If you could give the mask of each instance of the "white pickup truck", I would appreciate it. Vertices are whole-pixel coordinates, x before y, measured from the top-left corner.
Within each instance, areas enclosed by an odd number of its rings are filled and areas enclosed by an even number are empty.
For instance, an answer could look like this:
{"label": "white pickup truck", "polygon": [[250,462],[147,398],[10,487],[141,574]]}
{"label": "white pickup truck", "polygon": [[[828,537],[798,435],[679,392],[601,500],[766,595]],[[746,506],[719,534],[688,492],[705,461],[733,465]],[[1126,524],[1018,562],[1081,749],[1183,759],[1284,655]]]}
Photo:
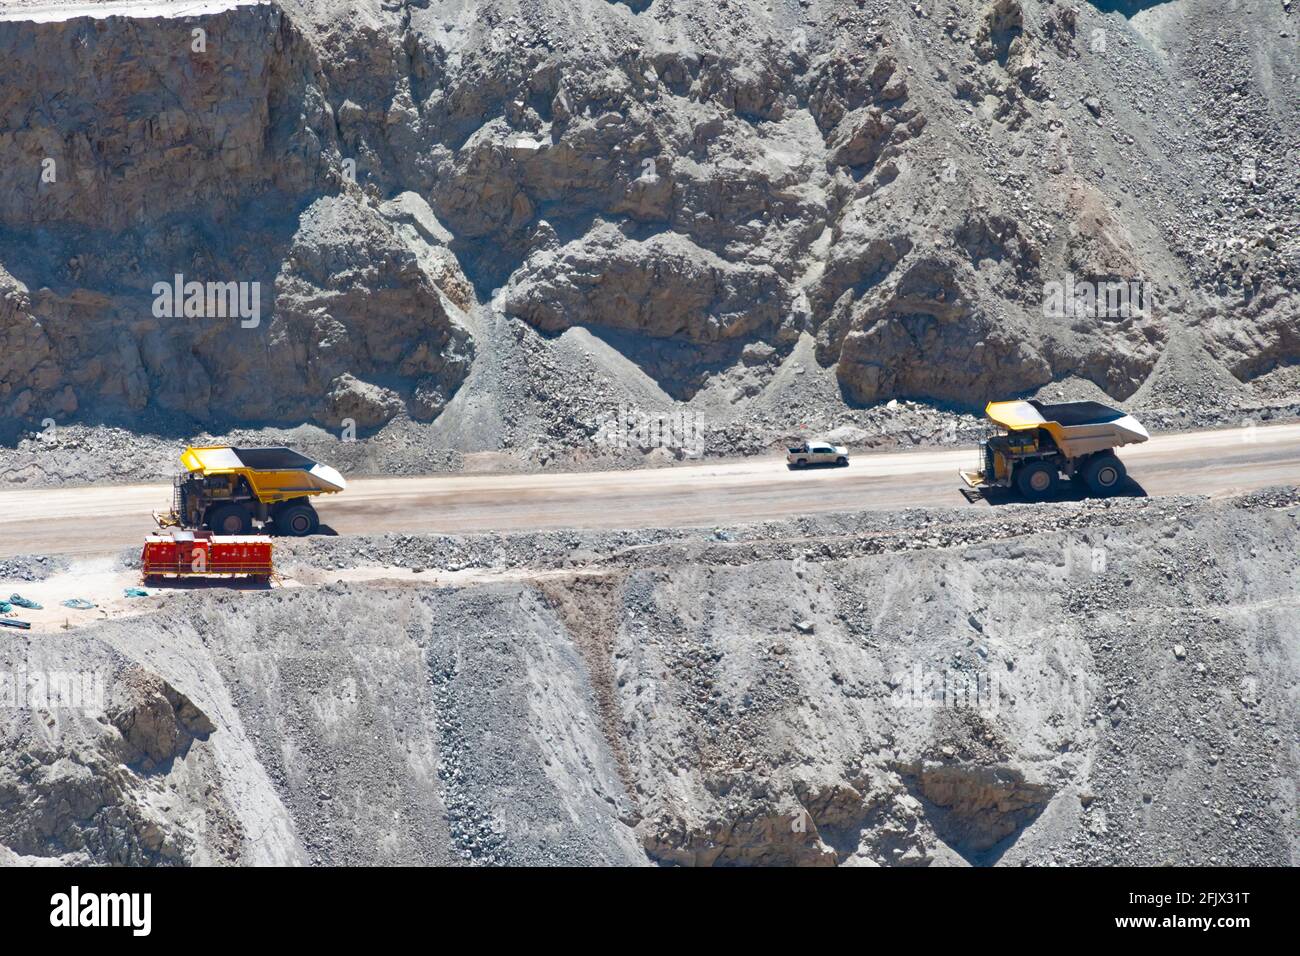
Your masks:
{"label": "white pickup truck", "polygon": [[848,450],[844,447],[820,441],[805,441],[801,445],[788,448],[787,461],[789,468],[801,468],[813,465],[832,465],[842,467],[847,466],[849,462]]}

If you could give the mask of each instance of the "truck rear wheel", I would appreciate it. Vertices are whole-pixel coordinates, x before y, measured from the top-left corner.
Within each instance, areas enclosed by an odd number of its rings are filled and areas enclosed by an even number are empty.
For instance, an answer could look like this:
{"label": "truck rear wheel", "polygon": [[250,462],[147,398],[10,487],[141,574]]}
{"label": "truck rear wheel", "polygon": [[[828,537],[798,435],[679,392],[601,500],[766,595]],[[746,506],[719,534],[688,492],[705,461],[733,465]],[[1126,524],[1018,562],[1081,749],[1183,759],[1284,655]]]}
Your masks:
{"label": "truck rear wheel", "polygon": [[1126,468],[1118,458],[1112,455],[1098,455],[1086,464],[1084,471],[1084,479],[1092,495],[1101,496],[1113,494],[1126,480]]}
{"label": "truck rear wheel", "polygon": [[1032,500],[1040,500],[1049,497],[1056,487],[1057,479],[1057,470],[1055,466],[1038,460],[1016,468],[1016,485],[1022,496]]}
{"label": "truck rear wheel", "polygon": [[241,505],[232,504],[217,506],[208,513],[206,523],[211,531],[216,534],[227,535],[238,535],[247,534],[251,528],[252,520],[250,511]]}
{"label": "truck rear wheel", "polygon": [[292,536],[305,536],[315,533],[319,527],[319,518],[313,507],[309,504],[289,504],[278,511],[274,518],[274,527],[279,533]]}

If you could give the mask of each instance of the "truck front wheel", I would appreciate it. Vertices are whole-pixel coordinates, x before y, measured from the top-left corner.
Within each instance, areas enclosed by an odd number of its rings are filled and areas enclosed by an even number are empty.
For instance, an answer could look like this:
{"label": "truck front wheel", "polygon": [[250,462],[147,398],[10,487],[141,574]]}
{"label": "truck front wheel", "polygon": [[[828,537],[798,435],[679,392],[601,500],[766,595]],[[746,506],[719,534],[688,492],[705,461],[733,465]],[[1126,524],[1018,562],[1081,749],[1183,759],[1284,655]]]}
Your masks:
{"label": "truck front wheel", "polygon": [[1049,497],[1056,488],[1057,478],[1057,468],[1045,462],[1039,461],[1020,466],[1016,470],[1016,485],[1022,495],[1031,500],[1041,500]]}
{"label": "truck front wheel", "polygon": [[228,535],[238,535],[247,534],[251,528],[252,517],[248,509],[240,505],[230,504],[216,507],[209,512],[206,523],[215,534]]}

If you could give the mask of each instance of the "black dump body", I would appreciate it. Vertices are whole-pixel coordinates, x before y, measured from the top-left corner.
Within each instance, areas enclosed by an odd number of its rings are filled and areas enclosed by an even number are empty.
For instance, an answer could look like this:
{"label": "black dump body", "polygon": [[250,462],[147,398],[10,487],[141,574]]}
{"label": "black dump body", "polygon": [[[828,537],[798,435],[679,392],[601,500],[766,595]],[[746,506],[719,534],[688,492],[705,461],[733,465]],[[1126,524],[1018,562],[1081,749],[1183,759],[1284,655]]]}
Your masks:
{"label": "black dump body", "polygon": [[1032,399],[1029,404],[1037,410],[1046,421],[1058,423],[1066,427],[1108,423],[1124,417],[1126,413],[1097,402],[1089,401],[1054,404],[1046,404]]}
{"label": "black dump body", "polygon": [[259,471],[292,470],[309,470],[317,463],[297,452],[285,447],[255,448],[235,448],[231,448],[247,468]]}

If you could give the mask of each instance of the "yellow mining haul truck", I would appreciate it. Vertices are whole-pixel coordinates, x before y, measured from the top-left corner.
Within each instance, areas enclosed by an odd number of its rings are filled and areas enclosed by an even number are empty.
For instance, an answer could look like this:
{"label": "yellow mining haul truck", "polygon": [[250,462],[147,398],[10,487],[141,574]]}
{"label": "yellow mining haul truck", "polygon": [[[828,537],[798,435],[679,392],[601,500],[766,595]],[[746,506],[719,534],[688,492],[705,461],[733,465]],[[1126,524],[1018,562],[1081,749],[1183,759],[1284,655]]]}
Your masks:
{"label": "yellow mining haul truck", "polygon": [[976,493],[992,488],[1013,488],[1032,501],[1051,497],[1061,475],[1082,482],[1092,496],[1114,494],[1124,483],[1127,471],[1112,450],[1125,444],[1146,442],[1150,437],[1142,424],[1124,412],[1096,402],[1046,404],[1036,401],[989,402],[985,414],[999,432],[980,445],[982,470],[959,472],[964,482]]}
{"label": "yellow mining haul truck", "polygon": [[173,505],[169,514],[154,514],[160,526],[199,530],[205,528],[222,535],[247,535],[256,521],[286,535],[303,536],[316,532],[320,521],[309,497],[345,490],[346,482],[337,471],[288,448],[240,448],[228,446],[188,447],[180,457],[186,471],[175,479]]}

